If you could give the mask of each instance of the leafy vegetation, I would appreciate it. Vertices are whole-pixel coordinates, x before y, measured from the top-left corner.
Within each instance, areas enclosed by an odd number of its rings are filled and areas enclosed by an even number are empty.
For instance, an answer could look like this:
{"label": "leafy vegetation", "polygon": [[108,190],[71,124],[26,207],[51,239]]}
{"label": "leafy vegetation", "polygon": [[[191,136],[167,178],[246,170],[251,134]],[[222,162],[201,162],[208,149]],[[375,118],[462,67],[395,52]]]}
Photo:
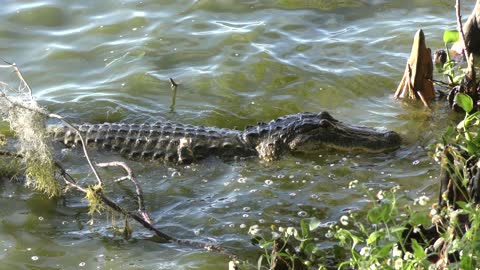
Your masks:
{"label": "leafy vegetation", "polygon": [[454,43],[459,40],[459,32],[455,30],[445,30],[444,33],[443,38],[445,50],[447,56],[447,60],[443,66],[443,73],[447,78],[450,85],[459,85],[462,80],[465,76],[465,72],[462,72],[458,75],[455,74],[456,71],[461,71],[457,65],[455,60],[453,60],[450,54],[449,45]]}
{"label": "leafy vegetation", "polygon": [[[364,185],[360,188],[369,195],[371,206],[365,217],[364,213],[350,212],[340,218],[339,224],[331,226],[325,236],[336,240],[337,244],[333,251],[338,269],[425,269],[431,263],[427,260],[429,256],[421,245],[415,239],[409,244],[403,236],[409,223],[420,226],[429,222],[425,214],[419,214],[413,210],[411,204],[399,210],[398,201],[408,199],[398,195],[399,186],[386,190],[381,190],[374,195]],[[308,269],[327,269],[333,267],[325,261],[326,251],[318,249],[313,237],[320,224],[315,218],[301,220],[301,231],[297,232],[295,228],[284,229],[280,227],[277,233],[272,226],[272,237],[267,240],[263,235],[258,242],[260,247],[264,249],[264,254],[259,258],[258,269],[262,269],[262,263],[271,269],[276,256],[282,256],[291,260],[303,255],[300,259]],[[283,243],[289,243],[295,247],[295,256],[290,252],[285,252],[279,255],[274,250],[274,242],[278,239]],[[423,196],[414,201],[414,205],[426,205],[428,198]],[[250,234],[258,237],[258,233],[251,233],[260,230],[256,224],[250,230]],[[355,184],[351,183],[350,188],[356,188]],[[343,250],[347,250],[347,256],[344,255]]]}
{"label": "leafy vegetation", "polygon": [[[339,223],[332,225],[325,237],[337,240],[337,249],[341,247],[348,252],[346,257],[335,251],[338,269],[473,269],[480,264],[480,208],[477,197],[480,192],[477,188],[480,172],[480,112],[473,112],[474,106],[472,98],[465,94],[459,93],[454,100],[466,113],[464,118],[457,126],[446,131],[442,138],[442,142],[437,144],[436,156],[452,180],[451,184],[457,193],[454,201],[448,199],[450,191],[444,190],[442,195],[445,205],[434,204],[427,218],[426,206],[430,199],[426,195],[407,203],[408,198],[399,194],[399,187],[394,187],[388,190],[380,190],[375,194],[364,186],[359,190],[368,195],[371,204],[366,214],[358,212],[350,212],[340,218]],[[276,256],[281,256],[290,260],[298,259],[311,269],[325,269],[332,266],[324,264],[325,260],[321,257],[325,252],[317,248],[313,236],[320,223],[314,219],[301,220],[301,232],[297,232],[294,228],[285,229],[272,227],[271,238],[267,239],[263,236],[257,243],[265,250],[258,263],[258,269],[266,265],[271,269]],[[294,252],[276,253],[273,247],[278,238],[283,243],[293,246]],[[435,233],[433,238],[429,238],[426,227]],[[358,182],[350,182],[349,188],[356,188]],[[418,234],[419,238],[412,237],[412,233]],[[250,230],[260,230],[257,225]]]}

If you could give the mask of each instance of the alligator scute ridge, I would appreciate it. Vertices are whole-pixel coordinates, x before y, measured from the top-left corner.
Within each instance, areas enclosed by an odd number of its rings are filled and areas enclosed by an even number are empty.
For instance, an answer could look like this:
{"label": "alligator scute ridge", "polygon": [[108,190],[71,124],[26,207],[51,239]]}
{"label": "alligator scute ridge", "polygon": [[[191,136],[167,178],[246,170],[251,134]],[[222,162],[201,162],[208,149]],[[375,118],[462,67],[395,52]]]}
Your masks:
{"label": "alligator scute ridge", "polygon": [[[270,161],[277,159],[286,153],[305,152],[314,152],[324,148],[332,148],[347,151],[383,152],[393,150],[399,147],[401,142],[400,136],[392,131],[381,131],[373,128],[350,125],[341,122],[335,119],[327,112],[318,113],[301,113],[283,116],[266,123],[260,123],[242,130],[199,126],[169,122],[160,122],[149,124],[106,123],[102,124],[81,124],[76,126],[88,144],[107,149],[118,151],[130,158],[156,159],[180,163],[189,163],[213,156],[228,159],[242,157],[257,156],[264,160]],[[63,143],[68,146],[80,144],[80,138],[74,130],[66,126],[49,128],[54,139]]]}

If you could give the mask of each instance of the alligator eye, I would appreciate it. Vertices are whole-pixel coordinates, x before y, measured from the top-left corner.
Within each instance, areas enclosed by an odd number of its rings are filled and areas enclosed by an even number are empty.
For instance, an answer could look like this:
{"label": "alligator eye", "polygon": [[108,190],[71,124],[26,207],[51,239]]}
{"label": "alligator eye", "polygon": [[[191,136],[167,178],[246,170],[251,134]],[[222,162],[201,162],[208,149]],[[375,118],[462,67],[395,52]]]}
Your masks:
{"label": "alligator eye", "polygon": [[326,119],[323,119],[319,121],[319,126],[322,128],[328,128],[333,126],[331,122],[330,121]]}
{"label": "alligator eye", "polygon": [[298,125],[296,129],[299,133],[305,133],[315,129],[319,127],[319,125],[318,124],[308,123],[303,123],[299,125]]}

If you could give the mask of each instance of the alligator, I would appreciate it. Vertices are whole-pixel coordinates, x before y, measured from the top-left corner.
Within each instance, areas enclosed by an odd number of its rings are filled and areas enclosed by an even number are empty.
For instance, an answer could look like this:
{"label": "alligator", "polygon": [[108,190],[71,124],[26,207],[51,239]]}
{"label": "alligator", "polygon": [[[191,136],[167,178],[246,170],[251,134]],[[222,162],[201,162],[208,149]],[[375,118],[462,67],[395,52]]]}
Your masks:
{"label": "alligator", "polygon": [[[301,113],[284,116],[266,123],[262,123],[240,130],[212,127],[207,127],[169,122],[160,122],[149,124],[127,124],[121,123],[83,124],[75,126],[83,136],[87,144],[95,145],[100,148],[115,150],[130,158],[137,158],[175,162],[183,164],[197,161],[210,156],[215,156],[226,159],[240,157],[258,156],[261,160],[272,161],[287,153],[313,153],[325,148],[331,148],[346,151],[358,151],[375,153],[391,151],[399,147],[401,142],[400,136],[392,131],[381,131],[373,128],[350,125],[341,122],[335,119],[327,112],[319,113]],[[73,146],[81,143],[80,137],[74,129],[66,126],[57,126],[50,129],[55,141],[59,141],[68,146]]]}

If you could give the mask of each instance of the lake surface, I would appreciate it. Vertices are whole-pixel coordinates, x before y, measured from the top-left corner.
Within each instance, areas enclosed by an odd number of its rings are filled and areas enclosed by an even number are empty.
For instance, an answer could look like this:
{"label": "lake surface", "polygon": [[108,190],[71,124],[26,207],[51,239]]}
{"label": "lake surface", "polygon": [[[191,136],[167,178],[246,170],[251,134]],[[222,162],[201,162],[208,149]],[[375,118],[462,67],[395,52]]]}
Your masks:
{"label": "lake surface", "polygon": [[[436,142],[447,125],[454,123],[459,116],[451,115],[443,102],[436,103],[430,112],[420,105],[404,104],[391,98],[403,74],[414,34],[421,27],[425,32],[428,46],[434,50],[443,46],[443,30],[456,28],[453,0],[378,0],[336,1],[324,0],[296,1],[290,0],[106,1],[23,1],[3,0],[0,12],[0,57],[19,66],[32,87],[40,104],[74,122],[138,122],[168,120],[199,125],[238,128],[297,112],[326,110],[343,122],[395,130],[405,139],[402,147],[393,153],[372,155],[326,151],[314,156],[288,156],[271,163],[260,162],[256,158],[232,163],[213,159],[186,166],[128,161],[143,186],[147,205],[157,226],[162,230],[177,237],[222,244],[245,261],[244,269],[254,269],[260,251],[250,244],[247,232],[251,225],[298,226],[302,217],[317,217],[325,224],[319,233],[319,247],[327,249],[333,244],[321,235],[348,210],[363,210],[369,202],[362,193],[347,188],[350,181],[357,180],[376,190],[400,185],[404,193],[413,199],[422,195],[437,197],[439,168],[429,155],[429,145]],[[135,224],[132,240],[127,241],[113,234],[105,214],[96,217],[93,225],[88,224],[87,205],[79,193],[70,193],[63,199],[51,200],[14,182],[4,181],[0,185],[0,269],[227,269],[228,260],[225,256],[174,244],[160,244],[152,240],[150,233]],[[59,156],[74,176],[86,182],[94,179],[77,150],[69,150]],[[117,202],[133,205],[128,183],[109,192]],[[174,110],[170,110],[171,94],[169,77],[180,83]],[[118,155],[103,152],[94,154],[95,161],[122,160]],[[121,175],[114,170],[100,170],[106,179]],[[463,8],[464,18],[471,10],[475,1],[468,1]]]}

